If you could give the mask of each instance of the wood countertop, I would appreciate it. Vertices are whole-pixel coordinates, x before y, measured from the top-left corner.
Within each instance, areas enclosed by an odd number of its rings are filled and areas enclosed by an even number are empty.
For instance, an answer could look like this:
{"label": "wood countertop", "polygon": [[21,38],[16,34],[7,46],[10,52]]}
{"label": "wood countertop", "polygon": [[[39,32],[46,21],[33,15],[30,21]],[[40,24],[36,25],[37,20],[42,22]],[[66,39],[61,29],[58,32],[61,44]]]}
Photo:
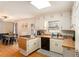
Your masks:
{"label": "wood countertop", "polygon": [[39,37],[44,37],[51,38],[51,36],[49,35],[42,35]]}
{"label": "wood countertop", "polygon": [[65,38],[63,42],[63,47],[70,48],[75,48],[75,42],[71,39],[73,38]]}
{"label": "wood countertop", "polygon": [[[62,38],[51,38],[53,39],[60,39],[58,40],[62,39],[63,41],[63,45],[61,46],[68,48],[75,48],[75,42],[74,42],[72,37],[67,37],[69,36]],[[47,35],[43,35],[39,37],[45,37],[50,38],[52,37],[49,35],[45,36]]]}
{"label": "wood countertop", "polygon": [[[63,44],[62,46],[68,48],[75,48],[75,43],[72,39],[72,37],[67,37],[62,39],[63,41],[64,39]],[[50,38],[52,37],[49,35],[42,35],[40,36],[36,36],[39,37],[45,37]],[[31,38],[22,37],[20,38],[26,38],[24,39],[30,40]],[[53,39],[54,39],[56,38],[51,38]],[[58,38],[57,37],[57,39],[58,39]],[[60,39],[59,38],[59,40],[60,40]]]}

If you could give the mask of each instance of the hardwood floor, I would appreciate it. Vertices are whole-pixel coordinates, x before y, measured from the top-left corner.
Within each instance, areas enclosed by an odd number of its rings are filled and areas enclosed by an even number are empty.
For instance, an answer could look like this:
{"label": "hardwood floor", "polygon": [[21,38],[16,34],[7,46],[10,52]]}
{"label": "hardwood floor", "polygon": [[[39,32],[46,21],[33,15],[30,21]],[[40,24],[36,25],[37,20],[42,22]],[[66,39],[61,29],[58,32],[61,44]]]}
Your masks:
{"label": "hardwood floor", "polygon": [[[17,44],[11,45],[9,45],[7,46],[0,43],[0,57],[26,57],[20,53],[19,50],[18,45]],[[27,57],[48,57],[42,54],[37,52],[34,52]]]}
{"label": "hardwood floor", "polygon": [[27,57],[47,57],[47,56],[37,52],[35,52],[31,54]]}

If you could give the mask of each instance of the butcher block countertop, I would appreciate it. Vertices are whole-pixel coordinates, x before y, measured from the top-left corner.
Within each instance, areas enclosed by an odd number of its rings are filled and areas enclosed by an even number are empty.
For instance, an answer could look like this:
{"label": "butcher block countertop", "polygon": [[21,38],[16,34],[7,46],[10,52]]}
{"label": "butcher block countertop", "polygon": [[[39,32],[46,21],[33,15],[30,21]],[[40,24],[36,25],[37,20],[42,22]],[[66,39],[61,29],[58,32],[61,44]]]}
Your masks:
{"label": "butcher block countertop", "polygon": [[44,37],[51,38],[51,36],[49,35],[42,35],[39,37]]}
{"label": "butcher block countertop", "polygon": [[75,48],[75,42],[71,39],[73,38],[65,38],[63,42],[63,47],[70,48]]}
{"label": "butcher block countertop", "polygon": [[[65,37],[61,40],[63,40],[63,45],[61,46],[68,48],[75,48],[75,43],[72,38],[73,37]],[[51,35],[50,37],[50,35],[43,35],[39,36],[36,37],[46,37],[51,39]],[[32,39],[30,38],[22,37],[20,38],[24,38],[30,40]],[[62,38],[52,38],[53,39],[59,39],[60,40]]]}
{"label": "butcher block countertop", "polygon": [[[68,48],[75,48],[75,42],[74,42],[72,37],[67,37],[69,36],[62,38],[64,39],[60,38],[52,38],[53,39],[60,39],[58,40],[62,39],[63,41],[63,45],[61,46]],[[51,38],[51,37],[50,35],[45,36],[47,35],[45,35],[40,36],[43,37]]]}

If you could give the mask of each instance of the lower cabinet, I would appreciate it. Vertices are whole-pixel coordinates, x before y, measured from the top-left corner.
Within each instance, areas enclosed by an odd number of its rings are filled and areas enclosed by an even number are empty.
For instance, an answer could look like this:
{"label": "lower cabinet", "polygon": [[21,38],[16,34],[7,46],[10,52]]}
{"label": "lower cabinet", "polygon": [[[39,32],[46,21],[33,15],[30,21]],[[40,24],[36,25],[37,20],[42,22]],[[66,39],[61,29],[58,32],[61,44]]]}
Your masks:
{"label": "lower cabinet", "polygon": [[40,44],[39,46],[40,42],[40,38],[36,38],[34,39],[28,40],[27,45],[27,50],[28,54],[29,54],[38,49],[39,47],[40,49]]}
{"label": "lower cabinet", "polygon": [[41,38],[37,38],[37,42],[38,46],[37,44],[38,48],[41,48]]}
{"label": "lower cabinet", "polygon": [[50,51],[56,52],[62,54],[63,54],[63,50],[62,43],[63,45],[63,40],[57,39],[50,39]]}
{"label": "lower cabinet", "polygon": [[[20,50],[21,53],[26,56],[33,52],[34,51],[42,47],[40,46],[41,44],[41,39],[39,38],[30,39],[24,38],[20,38],[20,40],[18,40],[18,43]],[[22,43],[19,43],[20,42]]]}

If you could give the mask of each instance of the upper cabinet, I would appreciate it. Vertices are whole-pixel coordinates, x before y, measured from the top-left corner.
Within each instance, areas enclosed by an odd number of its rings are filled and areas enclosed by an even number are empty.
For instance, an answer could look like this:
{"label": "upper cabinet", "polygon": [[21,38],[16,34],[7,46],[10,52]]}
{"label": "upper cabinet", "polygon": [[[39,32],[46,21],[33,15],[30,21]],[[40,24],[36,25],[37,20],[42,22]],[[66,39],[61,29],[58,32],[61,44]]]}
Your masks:
{"label": "upper cabinet", "polygon": [[68,13],[62,14],[61,25],[61,30],[70,30],[71,28],[71,15],[69,11]]}
{"label": "upper cabinet", "polygon": [[35,29],[39,30],[43,30],[44,28],[44,19],[42,18],[37,18],[35,21]]}
{"label": "upper cabinet", "polygon": [[[53,14],[53,13],[45,15],[40,16],[36,18],[35,19],[35,28],[38,29],[48,30],[49,29],[49,22],[55,23],[56,21],[58,23],[60,31],[61,30],[70,30],[71,26],[71,12],[69,11],[66,11],[62,12],[58,12]],[[50,25],[50,26],[54,26],[55,25]]]}

